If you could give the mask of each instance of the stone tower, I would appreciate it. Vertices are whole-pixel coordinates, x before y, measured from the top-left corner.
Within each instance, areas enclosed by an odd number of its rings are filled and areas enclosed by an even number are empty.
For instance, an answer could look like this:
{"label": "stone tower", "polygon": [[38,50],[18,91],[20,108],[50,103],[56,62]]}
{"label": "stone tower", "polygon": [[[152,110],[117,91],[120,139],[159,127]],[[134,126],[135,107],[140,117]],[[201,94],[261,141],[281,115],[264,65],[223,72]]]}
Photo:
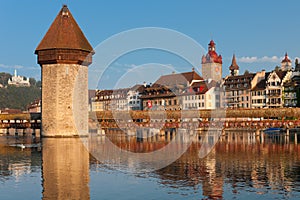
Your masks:
{"label": "stone tower", "polygon": [[207,79],[211,79],[217,81],[221,81],[222,79],[222,56],[217,54],[215,50],[216,50],[215,47],[216,45],[212,39],[208,45],[208,53],[202,57],[202,75],[205,80]]}
{"label": "stone tower", "polygon": [[36,49],[37,58],[42,70],[42,136],[47,137],[69,137],[87,135],[88,131],[88,67],[92,62],[93,49],[77,24],[67,6],[65,4],[58,14],[44,37]]}

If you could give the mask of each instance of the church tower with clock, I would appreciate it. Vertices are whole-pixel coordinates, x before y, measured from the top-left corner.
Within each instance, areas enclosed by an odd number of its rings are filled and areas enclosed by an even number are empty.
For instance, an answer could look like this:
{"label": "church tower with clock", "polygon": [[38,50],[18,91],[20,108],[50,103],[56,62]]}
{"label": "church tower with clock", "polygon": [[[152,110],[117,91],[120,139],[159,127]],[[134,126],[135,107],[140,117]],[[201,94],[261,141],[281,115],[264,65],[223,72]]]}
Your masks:
{"label": "church tower with clock", "polygon": [[208,45],[208,52],[207,54],[202,56],[202,75],[205,80],[210,79],[220,82],[222,79],[222,56],[217,54],[215,50],[216,46],[216,45],[212,39]]}

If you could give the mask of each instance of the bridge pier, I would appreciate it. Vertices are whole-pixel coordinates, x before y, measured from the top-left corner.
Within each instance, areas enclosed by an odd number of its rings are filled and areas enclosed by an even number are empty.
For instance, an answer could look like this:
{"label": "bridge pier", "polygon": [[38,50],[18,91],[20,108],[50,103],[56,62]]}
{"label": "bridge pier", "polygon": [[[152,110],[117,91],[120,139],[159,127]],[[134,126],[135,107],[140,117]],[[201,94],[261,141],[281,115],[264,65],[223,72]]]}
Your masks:
{"label": "bridge pier", "polygon": [[289,136],[290,135],[290,131],[288,127],[286,130],[286,136]]}
{"label": "bridge pier", "polygon": [[256,136],[260,136],[261,130],[260,129],[256,129],[255,134]]}

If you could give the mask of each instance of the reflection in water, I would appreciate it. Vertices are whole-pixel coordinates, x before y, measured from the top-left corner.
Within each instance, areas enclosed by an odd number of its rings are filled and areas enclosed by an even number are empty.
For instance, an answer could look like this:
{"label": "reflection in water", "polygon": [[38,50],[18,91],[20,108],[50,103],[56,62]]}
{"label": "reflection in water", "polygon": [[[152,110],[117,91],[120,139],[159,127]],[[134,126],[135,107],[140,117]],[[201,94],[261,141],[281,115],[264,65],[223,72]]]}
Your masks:
{"label": "reflection in water", "polygon": [[288,137],[284,135],[260,136],[253,132],[231,132],[222,137],[211,152],[205,158],[199,158],[199,150],[203,148],[202,141],[213,142],[216,138],[212,135],[205,137],[192,137],[186,135],[182,137],[178,145],[173,145],[171,149],[181,148],[183,144],[190,143],[189,148],[181,157],[171,164],[161,169],[145,173],[124,173],[129,166],[134,167],[138,165],[137,160],[124,156],[123,165],[119,165],[120,172],[110,165],[112,161],[106,156],[107,160],[97,160],[87,152],[83,145],[82,141],[89,145],[92,150],[105,150],[109,153],[110,149],[102,149],[108,139],[119,148],[134,153],[144,154],[153,151],[161,150],[171,142],[173,135],[163,135],[140,138],[129,136],[117,131],[107,131],[105,136],[92,135],[89,141],[80,139],[60,138],[47,138],[42,140],[42,156],[38,147],[21,149],[13,144],[29,144],[33,142],[32,137],[28,139],[0,137],[0,199],[119,199],[208,199],[240,199],[246,197],[252,199],[258,198],[265,199],[300,199],[300,144],[300,134],[292,134]]}
{"label": "reflection in water", "polygon": [[31,144],[36,142],[39,143],[39,139],[28,137],[1,136],[0,139],[0,199],[6,199],[4,200],[14,199],[18,199],[22,197],[24,199],[41,199],[41,191],[42,191],[40,178],[41,169],[40,171],[41,161],[41,155],[40,148],[36,147],[23,149],[18,146],[22,144],[27,146],[25,147],[31,146]]}
{"label": "reflection in water", "polygon": [[[185,130],[170,131],[165,131],[168,136],[158,137],[158,135],[153,134],[147,129],[137,131],[141,135],[148,135],[148,137],[127,136],[123,131],[107,131],[106,136],[100,137],[90,136],[88,143],[89,152],[97,159],[110,167],[124,171],[139,172],[147,172],[162,168],[172,163],[176,160],[187,150],[195,136],[195,134],[191,134]],[[171,140],[169,135],[173,135]]]}
{"label": "reflection in water", "polygon": [[42,140],[43,145],[42,150],[42,160],[43,192],[43,199],[57,199],[61,200],[70,199],[90,199],[89,188],[89,154],[86,150],[79,138],[46,138]]}
{"label": "reflection in water", "polygon": [[[224,137],[220,142],[216,144],[214,149],[208,156],[203,159],[199,159],[198,154],[201,145],[198,143],[193,143],[188,150],[182,157],[172,164],[163,169],[157,171],[158,176],[162,183],[171,187],[175,185],[178,187],[190,187],[202,190],[202,195],[214,199],[224,198],[224,192],[226,197],[232,195],[237,197],[244,192],[254,192],[254,194],[267,195],[271,193],[276,197],[280,197],[284,198],[289,197],[296,193],[299,198],[300,187],[300,146],[291,141],[283,135],[275,137],[266,137],[263,144],[260,138],[251,133],[232,133],[228,135],[235,137]],[[224,191],[224,188],[230,189],[230,191]]]}
{"label": "reflection in water", "polygon": [[[244,193],[252,193],[252,197],[258,195],[268,197],[278,197],[282,198],[299,196],[300,188],[300,145],[297,144],[297,135],[293,135],[288,137],[284,135],[269,136],[265,135],[258,135],[254,132],[230,132],[220,138],[220,140],[212,135],[206,135],[206,137],[194,137],[188,150],[177,160],[173,163],[161,169],[152,172],[150,176],[156,178],[160,184],[172,188],[177,188],[178,190],[189,191],[186,195],[198,193],[200,197],[205,197],[213,199],[240,197]],[[141,139],[127,136],[118,131],[108,132],[106,136],[97,137],[92,139],[90,143],[91,148],[97,149],[103,145],[109,140],[113,142],[117,147],[141,154],[150,152],[162,148],[170,142],[173,138],[161,137],[153,137]],[[199,158],[199,153],[203,145],[203,141],[214,143],[214,140],[219,140],[212,151],[204,158]],[[130,163],[124,163],[118,167],[126,169],[129,165],[134,166],[141,163],[134,163],[138,161],[127,156],[126,158]],[[109,166],[109,161],[108,163],[103,162]],[[180,148],[180,145],[174,147]]]}

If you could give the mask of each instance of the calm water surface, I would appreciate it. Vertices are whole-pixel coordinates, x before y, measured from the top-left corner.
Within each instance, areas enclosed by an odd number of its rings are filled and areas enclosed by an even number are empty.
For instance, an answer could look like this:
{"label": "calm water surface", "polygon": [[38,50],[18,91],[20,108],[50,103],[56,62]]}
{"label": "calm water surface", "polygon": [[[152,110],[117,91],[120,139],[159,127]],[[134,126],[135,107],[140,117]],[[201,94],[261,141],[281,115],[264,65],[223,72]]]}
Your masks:
{"label": "calm water surface", "polygon": [[185,153],[173,163],[161,169],[147,172],[128,170],[132,166],[137,165],[136,161],[127,158],[126,162],[113,162],[108,158],[100,160],[98,159],[104,151],[95,153],[97,149],[104,148],[107,140],[112,141],[118,148],[132,152],[147,153],[162,148],[170,142],[168,138],[162,137],[154,139],[138,139],[121,135],[94,136],[89,140],[82,141],[89,147],[91,154],[88,152],[80,139],[43,139],[28,137],[0,136],[0,199],[258,199],[300,199],[300,146],[297,141],[300,141],[299,133],[297,139],[293,133],[289,136],[255,137],[255,133],[247,133],[233,132],[221,138],[207,156],[201,159],[198,155],[201,148],[201,140],[194,139]]}

